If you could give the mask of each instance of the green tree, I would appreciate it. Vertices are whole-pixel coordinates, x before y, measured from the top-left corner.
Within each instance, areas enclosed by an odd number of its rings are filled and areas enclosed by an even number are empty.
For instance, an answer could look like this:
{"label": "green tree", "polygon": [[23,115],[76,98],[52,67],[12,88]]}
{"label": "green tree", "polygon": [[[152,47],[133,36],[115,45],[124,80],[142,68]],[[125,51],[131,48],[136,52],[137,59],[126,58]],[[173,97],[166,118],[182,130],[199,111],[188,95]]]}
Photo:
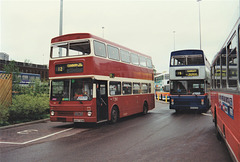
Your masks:
{"label": "green tree", "polygon": [[13,81],[18,81],[19,80],[18,76],[20,72],[19,73],[19,69],[16,65],[16,63],[13,59],[13,61],[11,61],[7,64],[3,66],[5,67],[3,69],[6,73],[7,74],[13,74]]}
{"label": "green tree", "polygon": [[19,85],[20,79],[18,76],[20,73],[19,69],[16,65],[16,63],[13,59],[13,61],[11,61],[7,64],[3,66],[5,67],[3,69],[6,73],[7,74],[12,74],[12,78],[13,88],[12,87],[13,91],[17,91],[19,89]]}

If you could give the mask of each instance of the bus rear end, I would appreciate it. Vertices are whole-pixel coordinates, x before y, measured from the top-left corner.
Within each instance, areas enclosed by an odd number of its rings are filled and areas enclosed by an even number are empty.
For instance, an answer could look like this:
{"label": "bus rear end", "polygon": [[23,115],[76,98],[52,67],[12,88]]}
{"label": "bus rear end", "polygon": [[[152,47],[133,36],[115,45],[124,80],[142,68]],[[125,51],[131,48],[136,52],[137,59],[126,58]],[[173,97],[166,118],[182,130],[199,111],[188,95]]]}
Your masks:
{"label": "bus rear end", "polygon": [[170,109],[174,109],[177,111],[186,109],[194,110],[207,111],[209,108],[209,104],[208,95],[209,94],[205,93],[205,87],[204,80],[187,80],[183,81],[172,81],[171,84]]}
{"label": "bus rear end", "polygon": [[207,60],[202,50],[182,50],[180,51],[175,51],[171,53],[169,73],[170,75],[170,109],[175,109],[177,112],[181,110],[193,110],[206,111],[209,109],[210,105],[208,97],[208,91],[210,84],[209,79],[210,79],[209,75],[209,71],[210,65]]}

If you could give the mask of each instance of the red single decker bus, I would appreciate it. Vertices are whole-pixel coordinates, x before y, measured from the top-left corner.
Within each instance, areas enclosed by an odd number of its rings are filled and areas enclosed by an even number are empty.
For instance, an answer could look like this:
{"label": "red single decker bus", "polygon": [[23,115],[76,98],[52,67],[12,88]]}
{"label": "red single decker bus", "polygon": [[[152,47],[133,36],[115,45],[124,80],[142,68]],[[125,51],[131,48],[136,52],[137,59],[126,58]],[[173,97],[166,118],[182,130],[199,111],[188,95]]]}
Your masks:
{"label": "red single decker bus", "polygon": [[212,63],[211,68],[211,110],[213,117],[215,125],[218,131],[217,136],[225,141],[228,148],[232,156],[234,161],[240,161],[240,69],[239,71],[240,63],[240,55],[239,51],[240,43],[240,18],[235,25],[227,39],[220,50],[215,57]]}
{"label": "red single decker bus", "polygon": [[106,121],[110,121],[114,123],[120,118],[142,112],[144,114],[155,107],[153,67],[151,57],[132,50],[88,33],[78,33],[74,34],[69,34],[56,37],[51,40],[51,51],[49,64],[50,94],[50,121],[69,122],[93,122],[98,123]]}

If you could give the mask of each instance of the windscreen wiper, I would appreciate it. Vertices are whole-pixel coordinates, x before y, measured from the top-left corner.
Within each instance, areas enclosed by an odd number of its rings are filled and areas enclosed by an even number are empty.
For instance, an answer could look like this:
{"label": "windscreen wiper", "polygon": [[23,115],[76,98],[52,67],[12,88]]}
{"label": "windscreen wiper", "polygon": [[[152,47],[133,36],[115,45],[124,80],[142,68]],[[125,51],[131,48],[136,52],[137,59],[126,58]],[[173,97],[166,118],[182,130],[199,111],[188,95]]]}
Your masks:
{"label": "windscreen wiper", "polygon": [[62,95],[60,98],[59,104],[61,104],[62,100]]}

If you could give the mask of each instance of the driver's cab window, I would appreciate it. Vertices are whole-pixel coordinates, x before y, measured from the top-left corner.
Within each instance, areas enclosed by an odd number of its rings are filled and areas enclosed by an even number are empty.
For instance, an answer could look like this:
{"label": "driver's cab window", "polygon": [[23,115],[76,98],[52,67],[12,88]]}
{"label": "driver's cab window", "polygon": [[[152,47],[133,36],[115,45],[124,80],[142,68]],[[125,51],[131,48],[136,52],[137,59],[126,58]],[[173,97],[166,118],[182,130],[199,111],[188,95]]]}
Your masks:
{"label": "driver's cab window", "polygon": [[93,91],[92,88],[92,81],[89,79],[72,79],[71,82],[71,100],[76,101],[82,101],[91,100],[92,98]]}

